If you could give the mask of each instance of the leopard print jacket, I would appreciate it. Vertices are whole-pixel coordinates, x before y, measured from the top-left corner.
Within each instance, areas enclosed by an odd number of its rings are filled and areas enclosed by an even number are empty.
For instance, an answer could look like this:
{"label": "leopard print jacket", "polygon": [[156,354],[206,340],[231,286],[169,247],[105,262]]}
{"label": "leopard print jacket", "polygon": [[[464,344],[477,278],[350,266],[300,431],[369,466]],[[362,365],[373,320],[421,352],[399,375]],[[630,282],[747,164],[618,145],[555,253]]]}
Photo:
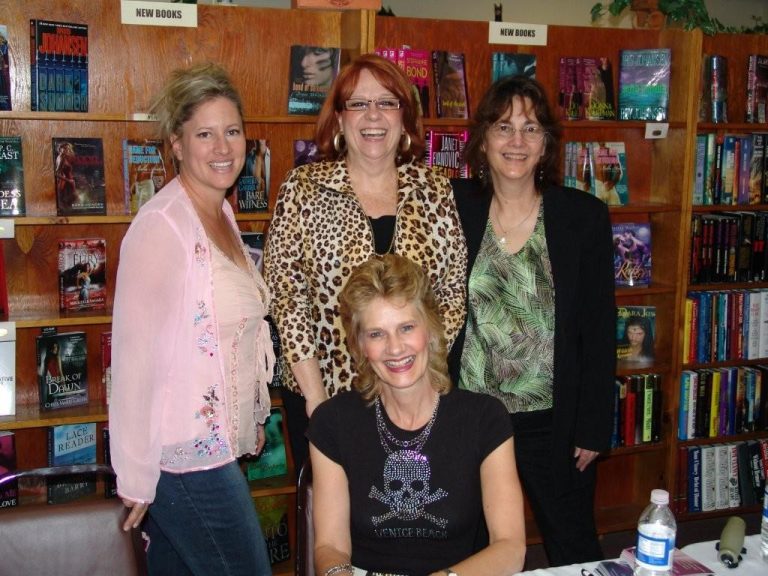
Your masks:
{"label": "leopard print jacket", "polygon": [[[338,295],[353,269],[374,254],[374,240],[371,225],[352,189],[345,160],[314,163],[293,169],[281,187],[269,229],[265,254],[265,278],[272,294],[271,314],[277,325],[283,350],[283,385],[295,392],[301,392],[288,366],[313,357],[317,358],[328,397],[351,388],[355,375],[345,343],[339,312]],[[427,271],[444,317],[446,339],[450,347],[464,321],[466,289],[466,247],[449,181],[420,163],[410,162],[398,167],[399,186],[394,245],[394,252],[409,257]]]}

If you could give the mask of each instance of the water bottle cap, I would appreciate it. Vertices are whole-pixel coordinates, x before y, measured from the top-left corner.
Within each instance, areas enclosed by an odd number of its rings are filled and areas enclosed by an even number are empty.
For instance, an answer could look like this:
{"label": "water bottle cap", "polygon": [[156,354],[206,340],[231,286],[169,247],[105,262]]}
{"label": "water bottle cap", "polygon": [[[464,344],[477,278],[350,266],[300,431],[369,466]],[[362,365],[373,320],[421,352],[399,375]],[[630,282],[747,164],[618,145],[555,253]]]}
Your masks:
{"label": "water bottle cap", "polygon": [[669,494],[666,490],[660,489],[654,489],[651,493],[651,502],[658,505],[669,505]]}

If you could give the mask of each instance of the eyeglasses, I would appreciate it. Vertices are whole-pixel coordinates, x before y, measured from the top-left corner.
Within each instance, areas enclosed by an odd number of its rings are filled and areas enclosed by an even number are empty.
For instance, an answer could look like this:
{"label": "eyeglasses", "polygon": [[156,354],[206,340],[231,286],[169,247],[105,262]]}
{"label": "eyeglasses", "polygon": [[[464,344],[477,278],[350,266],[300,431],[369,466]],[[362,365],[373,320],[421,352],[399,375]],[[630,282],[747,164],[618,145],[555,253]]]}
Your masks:
{"label": "eyeglasses", "polygon": [[375,104],[376,108],[381,111],[392,111],[400,109],[401,105],[400,101],[395,98],[381,98],[379,99],[350,99],[344,102],[344,107],[347,111],[358,112],[364,112],[369,109],[371,104]]}
{"label": "eyeglasses", "polygon": [[545,137],[547,133],[542,126],[534,124],[528,124],[520,128],[516,128],[510,124],[505,122],[498,122],[490,126],[489,131],[493,136],[501,140],[509,140],[513,139],[516,133],[520,133],[523,140],[527,143],[538,143]]}

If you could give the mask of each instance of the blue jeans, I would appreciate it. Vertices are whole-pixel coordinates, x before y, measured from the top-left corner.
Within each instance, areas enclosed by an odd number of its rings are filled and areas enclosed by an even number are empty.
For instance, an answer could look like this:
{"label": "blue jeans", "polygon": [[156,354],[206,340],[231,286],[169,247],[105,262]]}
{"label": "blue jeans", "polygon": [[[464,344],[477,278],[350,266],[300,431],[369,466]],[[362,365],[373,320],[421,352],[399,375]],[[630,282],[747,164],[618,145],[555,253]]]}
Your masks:
{"label": "blue jeans", "polygon": [[145,530],[150,539],[147,554],[150,575],[166,576],[268,576],[272,574],[264,538],[248,485],[237,463],[233,462],[224,466],[209,470],[177,474],[162,472],[158,483],[155,501],[149,508]]}

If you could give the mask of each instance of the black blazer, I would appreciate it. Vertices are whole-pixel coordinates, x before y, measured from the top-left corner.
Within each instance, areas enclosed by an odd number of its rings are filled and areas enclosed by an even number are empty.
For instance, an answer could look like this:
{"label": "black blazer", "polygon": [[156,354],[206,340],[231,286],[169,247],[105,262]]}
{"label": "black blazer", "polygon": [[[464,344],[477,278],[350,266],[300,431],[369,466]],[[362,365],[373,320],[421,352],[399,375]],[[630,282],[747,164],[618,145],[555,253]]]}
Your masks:
{"label": "black blazer", "polygon": [[[603,451],[609,448],[613,419],[614,384],[616,363],[616,317],[612,235],[608,209],[604,203],[588,193],[569,188],[550,186],[543,194],[545,232],[555,288],[555,326],[553,404],[553,470],[563,491],[593,475],[579,473],[574,464],[573,451],[576,446],[595,451]],[[488,219],[492,193],[477,180],[455,179],[452,184],[460,218],[467,242],[468,254],[468,280],[474,265]],[[465,325],[455,341],[449,359],[450,376],[457,382],[465,336]]]}

